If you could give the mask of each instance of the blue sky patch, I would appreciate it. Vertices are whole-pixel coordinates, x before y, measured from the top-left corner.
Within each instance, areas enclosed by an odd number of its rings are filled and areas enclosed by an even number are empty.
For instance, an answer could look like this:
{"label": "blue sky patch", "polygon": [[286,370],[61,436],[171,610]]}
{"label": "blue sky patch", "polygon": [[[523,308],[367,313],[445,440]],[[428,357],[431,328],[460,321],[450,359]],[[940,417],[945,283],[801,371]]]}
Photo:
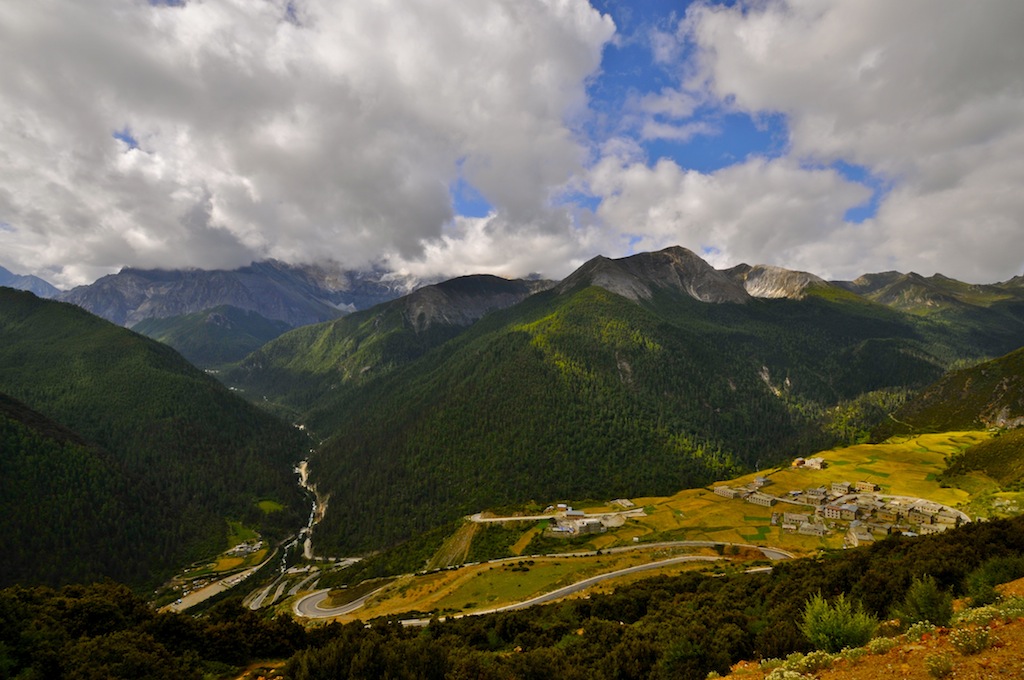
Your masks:
{"label": "blue sky patch", "polygon": [[485,217],[493,211],[493,206],[476,188],[460,176],[450,187],[449,192],[451,196],[454,212],[458,215],[469,217]]}
{"label": "blue sky patch", "polygon": [[139,148],[138,140],[132,135],[129,128],[126,126],[121,130],[115,131],[112,136],[128,145],[129,149],[135,149]]}

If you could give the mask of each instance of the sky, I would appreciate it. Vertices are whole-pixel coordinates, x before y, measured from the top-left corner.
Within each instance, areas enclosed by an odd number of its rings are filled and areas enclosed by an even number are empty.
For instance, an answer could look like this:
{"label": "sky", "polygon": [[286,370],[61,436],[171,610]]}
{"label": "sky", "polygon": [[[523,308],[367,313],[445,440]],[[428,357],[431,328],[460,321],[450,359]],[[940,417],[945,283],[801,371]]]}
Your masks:
{"label": "sky", "polygon": [[1019,0],[759,0],[729,2],[648,0],[147,0],[0,0],[0,266],[69,288],[123,268],[233,268],[270,257],[293,263],[332,261],[353,269],[375,264],[423,277],[484,273],[561,278],[595,255],[617,257],[681,244],[716,265],[773,264],[841,280],[890,269],[993,283],[1024,273],[1024,3]]}

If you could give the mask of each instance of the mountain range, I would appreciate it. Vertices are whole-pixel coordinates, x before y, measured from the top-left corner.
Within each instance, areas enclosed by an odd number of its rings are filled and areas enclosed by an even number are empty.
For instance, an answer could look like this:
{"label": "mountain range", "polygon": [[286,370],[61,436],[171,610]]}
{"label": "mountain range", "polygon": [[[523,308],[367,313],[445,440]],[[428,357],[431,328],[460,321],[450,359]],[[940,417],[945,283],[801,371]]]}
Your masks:
{"label": "mountain range", "polygon": [[209,309],[184,315],[159,318],[155,317],[146,319],[134,325],[132,330],[157,340],[174,348],[193,364],[203,368],[212,368],[240,360],[266,343],[292,328],[286,321],[267,319],[255,311],[241,309],[228,305],[220,305]]}
{"label": "mountain range", "polygon": [[146,319],[179,316],[201,312],[224,305],[256,312],[267,319],[283,321],[292,327],[325,321],[355,310],[366,308],[409,292],[420,284],[416,278],[392,273],[378,268],[365,271],[350,271],[333,264],[293,265],[273,260],[267,260],[234,270],[147,270],[127,268],[61,294],[59,299],[72,303],[119,325],[133,326]]}
{"label": "mountain range", "polygon": [[475,322],[460,313],[466,300],[445,294],[447,288],[473,288],[481,301],[521,283],[467,276],[335,321],[294,330],[263,346],[223,377],[228,384],[306,424],[323,443],[310,461],[321,492],[343,499],[360,498],[362,502],[334,504],[318,529],[318,541],[329,550],[356,551],[383,546],[480,508],[531,499],[651,495],[702,484],[843,441],[835,414],[862,413],[939,378],[954,361],[1002,354],[1024,344],[1024,290],[1012,285],[949,293],[957,301],[927,315],[901,308],[807,273],[744,264],[721,272],[687,249],[676,248],[619,259],[595,258],[555,285],[539,285],[532,294],[474,306],[492,310]]}
{"label": "mountain range", "polygon": [[[151,314],[180,314],[140,320],[135,329],[175,345],[199,366],[222,366],[252,352],[218,375],[234,392],[193,368],[175,352],[70,305],[44,301],[25,293],[0,290],[0,391],[11,400],[5,413],[9,436],[78,461],[86,471],[107,460],[112,488],[94,488],[95,505],[117,509],[134,535],[151,535],[146,561],[123,579],[143,583],[165,567],[212,549],[227,517],[282,532],[299,505],[289,466],[309,451],[304,435],[239,400],[239,395],[307,429],[320,444],[310,457],[313,479],[331,506],[315,537],[324,551],[348,554],[381,548],[485,507],[536,499],[644,496],[697,486],[839,443],[861,440],[913,392],[938,380],[950,367],[1005,354],[1024,345],[1024,278],[984,286],[890,271],[843,283],[771,266],[744,264],[720,271],[682,247],[616,259],[596,257],[559,282],[468,276],[428,285],[379,272],[362,275],[268,262],[230,272],[125,271],[72,292],[124,322]],[[991,368],[968,379],[992,396],[1011,378]],[[258,496],[280,500],[288,513],[265,518],[255,509]],[[1017,417],[992,406],[980,422],[1007,423]],[[940,402],[956,401],[963,385],[938,390]],[[893,417],[912,424],[914,399]],[[25,464],[18,463],[8,477],[25,480]],[[157,501],[137,511],[140,495]],[[102,563],[117,562],[112,548]]]}

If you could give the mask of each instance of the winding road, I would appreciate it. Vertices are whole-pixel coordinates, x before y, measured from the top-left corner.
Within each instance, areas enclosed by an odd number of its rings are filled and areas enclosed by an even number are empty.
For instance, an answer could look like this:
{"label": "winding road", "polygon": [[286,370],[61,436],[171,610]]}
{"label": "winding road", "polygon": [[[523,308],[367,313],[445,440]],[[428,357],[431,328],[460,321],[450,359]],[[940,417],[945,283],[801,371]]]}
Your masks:
{"label": "winding road", "polygon": [[[486,610],[472,612],[473,615],[494,613],[525,608],[553,601],[581,591],[603,581],[635,573],[680,563],[702,561],[709,562],[724,559],[718,556],[706,556],[684,555],[625,568],[591,577],[524,601]],[[293,606],[293,612],[298,616],[308,618],[330,618],[346,615],[361,608],[369,598],[383,590],[386,585],[344,605],[328,608],[321,606],[328,597],[330,589],[322,589],[298,599]],[[751,548],[761,551],[767,559],[774,561],[790,559],[794,556],[782,549],[744,544],[725,543],[709,541],[678,541],[605,549],[602,554],[614,553],[642,549],[682,547],[700,547],[733,546]],[[580,556],[595,556],[598,552],[566,553],[541,556],[523,556],[491,561],[495,562],[543,557],[557,558]],[[402,625],[410,626],[425,625],[431,619],[409,619],[401,621]],[[770,570],[770,566],[749,570],[756,572]]]}

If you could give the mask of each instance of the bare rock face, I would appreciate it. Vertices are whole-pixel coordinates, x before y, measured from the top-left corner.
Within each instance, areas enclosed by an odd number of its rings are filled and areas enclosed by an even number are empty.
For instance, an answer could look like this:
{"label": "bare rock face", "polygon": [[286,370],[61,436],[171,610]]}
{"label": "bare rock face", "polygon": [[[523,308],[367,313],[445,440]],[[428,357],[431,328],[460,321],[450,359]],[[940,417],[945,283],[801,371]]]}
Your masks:
{"label": "bare rock face", "polygon": [[513,306],[530,295],[553,286],[554,282],[543,280],[509,280],[489,275],[474,275],[461,277],[418,289],[405,298],[405,317],[416,332],[421,332],[436,323],[455,326],[469,326],[489,312]]}
{"label": "bare rock face", "polygon": [[808,287],[829,286],[828,282],[813,274],[785,269],[778,266],[741,264],[723,271],[732,279],[742,284],[747,293],[754,297],[763,298],[777,298],[804,299]]}
{"label": "bare rock face", "polygon": [[681,292],[699,301],[710,303],[745,303],[751,297],[740,284],[716,269],[691,251],[681,247],[674,247],[652,253],[643,253],[615,260],[599,256],[589,261],[555,287],[560,293],[591,285],[598,286],[634,301],[650,299],[657,288]]}

